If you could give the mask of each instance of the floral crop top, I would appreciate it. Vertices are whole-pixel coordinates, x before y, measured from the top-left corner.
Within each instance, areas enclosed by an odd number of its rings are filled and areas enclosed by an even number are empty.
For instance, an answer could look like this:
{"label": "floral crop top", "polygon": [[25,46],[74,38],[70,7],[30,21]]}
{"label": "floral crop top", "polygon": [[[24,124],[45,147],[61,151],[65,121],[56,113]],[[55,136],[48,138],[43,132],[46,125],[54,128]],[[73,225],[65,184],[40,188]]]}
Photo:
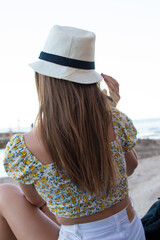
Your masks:
{"label": "floral crop top", "polygon": [[76,218],[93,214],[102,211],[106,208],[110,207],[123,199],[128,194],[128,185],[126,171],[126,166],[124,157],[124,153],[130,151],[135,146],[136,140],[136,130],[131,120],[127,116],[114,108],[112,110],[112,119],[115,136],[115,140],[110,143],[110,148],[119,173],[119,181],[117,189],[111,188],[108,194],[106,194],[105,189],[101,194],[101,196],[98,200],[95,195],[91,195],[87,192],[83,192],[75,185],[72,182],[63,169],[59,170],[54,162],[50,164],[44,165],[32,154],[26,146],[24,140],[24,134],[16,134],[11,138],[6,147],[5,153],[4,164],[5,169],[9,177],[11,177],[25,184],[34,184],[39,194],[43,197],[51,211],[56,215],[60,217],[72,218]]}

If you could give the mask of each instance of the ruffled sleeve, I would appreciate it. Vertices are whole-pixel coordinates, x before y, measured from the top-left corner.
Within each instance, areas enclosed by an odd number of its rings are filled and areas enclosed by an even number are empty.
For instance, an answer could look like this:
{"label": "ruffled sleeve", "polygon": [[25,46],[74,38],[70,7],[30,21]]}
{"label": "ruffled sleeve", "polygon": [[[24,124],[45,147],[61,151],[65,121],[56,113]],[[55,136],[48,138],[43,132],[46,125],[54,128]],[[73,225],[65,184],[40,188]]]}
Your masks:
{"label": "ruffled sleeve", "polygon": [[23,134],[17,134],[13,136],[8,143],[5,150],[4,162],[4,166],[5,170],[9,177],[13,178],[16,180],[20,181],[25,184],[33,184],[36,179],[38,175],[37,172],[37,166],[35,166],[35,164],[32,158],[33,157],[28,154],[24,141],[24,137]]}
{"label": "ruffled sleeve", "polygon": [[116,109],[113,110],[114,120],[114,125],[118,126],[117,127],[117,131],[116,132],[121,140],[121,142],[122,148],[124,152],[128,152],[132,150],[135,147],[137,139],[137,131],[132,121],[128,116]]}

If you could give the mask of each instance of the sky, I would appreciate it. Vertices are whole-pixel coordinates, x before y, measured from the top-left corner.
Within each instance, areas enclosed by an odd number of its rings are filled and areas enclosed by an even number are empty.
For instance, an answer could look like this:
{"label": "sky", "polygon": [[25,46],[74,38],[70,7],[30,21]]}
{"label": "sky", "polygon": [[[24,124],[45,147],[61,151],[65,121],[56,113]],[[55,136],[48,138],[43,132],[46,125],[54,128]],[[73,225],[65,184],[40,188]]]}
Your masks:
{"label": "sky", "polygon": [[38,104],[34,80],[34,72],[27,64],[36,61],[43,48],[45,41],[52,26],[57,24],[60,25],[77,27],[91,31],[96,32],[96,53],[95,57],[96,71],[105,73],[115,78],[119,82],[121,99],[118,105],[119,109],[133,119],[160,118],[160,112],[159,108],[160,98],[160,30],[160,0],[154,0],[78,0],[58,0],[60,1],[50,0],[0,0],[0,95],[0,128],[7,128],[30,126],[35,119],[38,108]]}

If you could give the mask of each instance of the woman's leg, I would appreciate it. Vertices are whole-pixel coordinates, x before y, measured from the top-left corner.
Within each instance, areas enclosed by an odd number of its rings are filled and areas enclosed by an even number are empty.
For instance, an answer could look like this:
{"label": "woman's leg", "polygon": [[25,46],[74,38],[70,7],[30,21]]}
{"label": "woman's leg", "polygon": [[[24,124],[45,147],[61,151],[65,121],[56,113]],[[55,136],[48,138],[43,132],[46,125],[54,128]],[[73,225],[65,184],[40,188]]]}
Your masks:
{"label": "woman's leg", "polygon": [[1,216],[0,217],[0,239],[3,240],[1,239],[6,240],[16,240],[16,238],[8,224],[5,219]]}
{"label": "woman's leg", "polygon": [[25,198],[21,190],[17,186],[9,184],[2,184],[0,187],[0,240],[16,240],[14,239],[23,240],[36,240],[34,239],[43,240],[57,240],[59,233],[59,226],[45,215],[43,212],[36,207],[30,204]]}

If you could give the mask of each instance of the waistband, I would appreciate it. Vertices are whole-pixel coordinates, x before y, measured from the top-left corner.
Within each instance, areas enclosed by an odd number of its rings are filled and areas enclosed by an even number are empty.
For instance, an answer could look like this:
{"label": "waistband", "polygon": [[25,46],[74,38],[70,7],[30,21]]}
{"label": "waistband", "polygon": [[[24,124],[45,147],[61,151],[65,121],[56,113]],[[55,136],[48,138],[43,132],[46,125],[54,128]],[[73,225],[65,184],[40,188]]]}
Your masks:
{"label": "waistband", "polygon": [[112,227],[116,225],[116,223],[120,223],[120,224],[127,221],[132,222],[135,216],[135,211],[131,203],[127,206],[127,207],[115,214],[111,216],[104,219],[92,222],[76,224],[72,225],[62,225],[61,228],[65,231],[71,232],[71,233],[75,232],[77,228],[81,231],[90,231],[91,228],[93,232],[95,231],[96,233],[97,229],[102,230],[104,230],[103,229],[105,225],[105,230],[107,231],[114,228]]}

